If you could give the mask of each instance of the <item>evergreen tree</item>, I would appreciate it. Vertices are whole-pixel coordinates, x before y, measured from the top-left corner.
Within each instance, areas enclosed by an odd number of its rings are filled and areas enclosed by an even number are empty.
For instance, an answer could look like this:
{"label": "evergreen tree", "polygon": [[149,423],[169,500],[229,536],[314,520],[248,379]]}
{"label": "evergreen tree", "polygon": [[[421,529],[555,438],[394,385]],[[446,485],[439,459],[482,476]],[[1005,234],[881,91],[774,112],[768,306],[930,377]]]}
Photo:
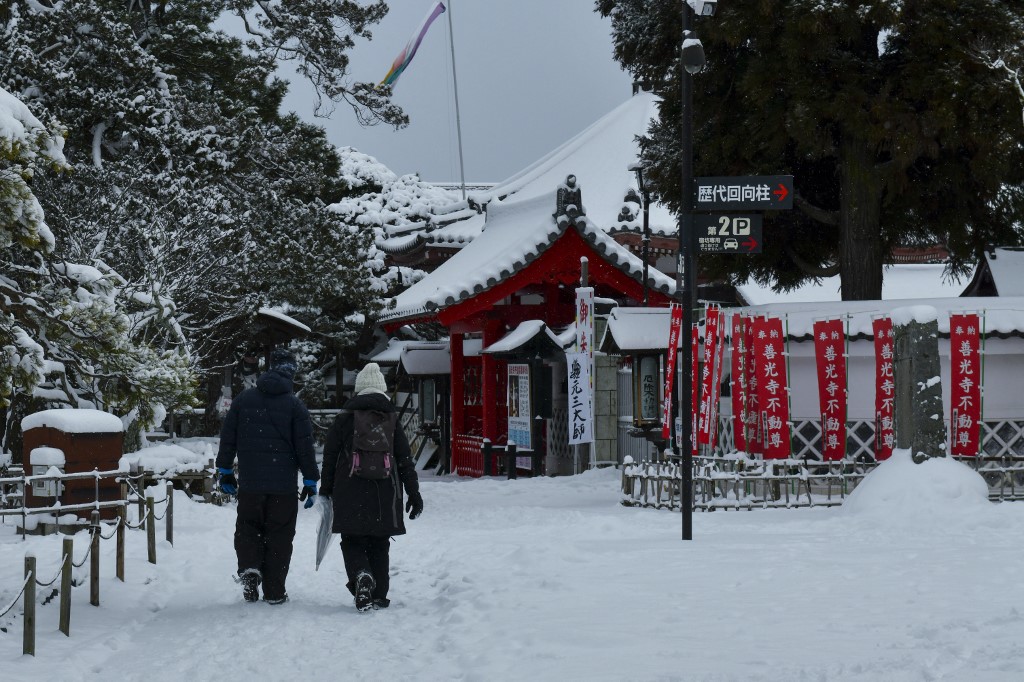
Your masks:
{"label": "evergreen tree", "polygon": [[9,92],[0,88],[0,245],[3,253],[0,283],[0,409],[4,418],[0,431],[5,449],[19,450],[20,416],[39,408],[58,404],[105,409],[122,416],[133,434],[157,420],[164,407],[188,404],[192,389],[192,368],[187,346],[179,335],[174,345],[154,341],[154,337],[168,338],[163,331],[174,305],[158,292],[131,291],[125,280],[99,260],[93,265],[82,265],[61,259],[33,187],[45,171],[63,171],[69,169],[63,153],[63,130],[54,122],[45,125]]}
{"label": "evergreen tree", "polygon": [[[1019,4],[1002,0],[940,0],[892,2],[888,0],[760,0],[756,2],[722,2],[716,17],[694,22],[709,61],[704,71],[694,77],[695,106],[694,131],[695,167],[698,175],[794,174],[797,210],[766,217],[762,256],[702,258],[702,265],[713,275],[729,274],[737,281],[750,276],[788,289],[809,278],[840,273],[844,300],[880,298],[883,262],[895,245],[940,243],[949,247],[953,272],[964,272],[988,244],[1019,244],[1024,205],[1024,150],[1020,100],[1005,72],[990,67],[981,56],[1017,56],[1024,37]],[[678,210],[680,88],[678,60],[682,4],[673,0],[597,0],[597,11],[612,20],[615,58],[639,80],[650,83],[663,99],[660,119],[643,142],[653,188],[661,199]]]}
{"label": "evergreen tree", "polygon": [[[370,235],[352,237],[327,207],[346,192],[339,161],[323,130],[279,111],[287,85],[272,75],[279,61],[289,59],[313,82],[326,107],[346,101],[361,121],[404,125],[407,117],[389,101],[389,90],[348,81],[348,51],[386,11],[385,3],[317,2],[266,3],[235,0],[168,2],[109,0],[0,0],[0,84],[18,93],[33,107],[51,111],[67,126],[66,155],[71,171],[67,178],[39,177],[34,188],[56,236],[56,256],[119,274],[119,295],[149,308],[143,333],[151,347],[172,348],[184,340],[204,367],[217,370],[250,344],[252,318],[261,306],[291,306],[299,317],[327,319],[323,308],[344,311],[341,321],[318,330],[341,344],[354,337],[344,320],[347,314],[371,312],[381,299],[364,260]],[[214,28],[214,22],[226,13],[242,17],[250,38],[244,42]]]}

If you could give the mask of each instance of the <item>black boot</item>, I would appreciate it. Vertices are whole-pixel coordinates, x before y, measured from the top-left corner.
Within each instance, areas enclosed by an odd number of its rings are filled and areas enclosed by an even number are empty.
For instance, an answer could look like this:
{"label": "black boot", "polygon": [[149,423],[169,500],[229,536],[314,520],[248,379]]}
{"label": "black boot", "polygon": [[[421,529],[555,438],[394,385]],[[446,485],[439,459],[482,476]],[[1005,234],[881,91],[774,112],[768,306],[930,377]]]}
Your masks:
{"label": "black boot", "polygon": [[243,597],[246,602],[255,602],[259,601],[259,586],[261,582],[261,576],[259,571],[255,569],[247,569],[240,577],[240,581],[243,587]]}
{"label": "black boot", "polygon": [[373,604],[372,592],[375,586],[373,575],[363,572],[357,575],[355,583],[355,605],[358,611],[366,611],[372,608]]}

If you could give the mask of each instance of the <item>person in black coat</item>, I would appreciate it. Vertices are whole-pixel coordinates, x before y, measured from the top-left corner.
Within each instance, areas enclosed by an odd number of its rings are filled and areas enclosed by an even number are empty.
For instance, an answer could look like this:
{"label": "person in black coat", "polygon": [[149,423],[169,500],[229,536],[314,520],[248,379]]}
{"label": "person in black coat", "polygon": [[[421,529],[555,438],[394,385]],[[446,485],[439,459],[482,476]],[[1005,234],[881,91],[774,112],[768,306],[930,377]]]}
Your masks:
{"label": "person in black coat", "polygon": [[400,423],[396,419],[393,435],[393,466],[388,477],[379,480],[367,479],[351,473],[355,414],[359,410],[368,410],[390,414],[397,412],[386,394],[386,382],[376,363],[369,363],[357,375],[354,397],[345,403],[343,410],[329,430],[325,441],[320,494],[331,497],[334,514],[332,532],[341,534],[341,546],[348,580],[347,587],[354,596],[357,609],[385,608],[391,603],[387,598],[389,587],[389,543],[392,536],[404,534],[403,489],[409,500],[404,506],[413,520],[422,513],[423,503],[408,441]]}
{"label": "person in black coat", "polygon": [[[292,553],[298,506],[296,500],[297,472],[301,471],[303,478],[303,499],[310,498],[306,508],[311,506],[319,474],[316,467],[311,419],[305,405],[293,394],[293,377],[298,365],[294,356],[285,349],[275,349],[271,356],[271,369],[259,377],[255,387],[243,390],[232,403],[223,424],[216,464],[220,477],[220,487],[224,492],[237,495],[238,504],[234,542],[244,599],[251,602],[259,600],[259,587],[262,582],[264,600],[271,604],[281,604],[287,600],[285,584]],[[239,473],[237,480],[232,469],[237,455]]]}

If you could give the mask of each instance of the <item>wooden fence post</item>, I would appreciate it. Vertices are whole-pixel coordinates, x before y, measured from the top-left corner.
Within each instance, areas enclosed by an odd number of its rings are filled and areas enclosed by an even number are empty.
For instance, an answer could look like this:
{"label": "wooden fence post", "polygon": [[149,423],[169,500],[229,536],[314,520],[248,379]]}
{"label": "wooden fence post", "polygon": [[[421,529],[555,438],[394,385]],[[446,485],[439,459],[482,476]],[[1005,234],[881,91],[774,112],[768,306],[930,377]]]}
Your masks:
{"label": "wooden fence post", "polygon": [[28,578],[23,597],[24,603],[23,644],[23,654],[35,656],[35,652],[36,588],[36,558],[31,555],[25,555],[24,576]]}
{"label": "wooden fence post", "polygon": [[100,561],[99,557],[100,539],[99,512],[94,510],[91,514],[91,524],[90,528],[91,534],[90,567],[90,604],[94,606],[99,606],[100,602],[99,595],[99,583]]}
{"label": "wooden fence post", "polygon": [[116,576],[121,582],[125,582],[125,538],[127,519],[127,503],[122,507],[122,514],[117,526],[116,535],[116,553],[115,566]]}
{"label": "wooden fence post", "polygon": [[146,524],[148,552],[148,561],[152,564],[156,564],[156,551],[155,528],[155,523],[153,518],[154,510],[154,503],[153,498],[147,496],[145,500],[147,517],[149,522]]}
{"label": "wooden fence post", "polygon": [[61,577],[60,598],[59,629],[65,636],[70,636],[70,619],[73,561],[73,537],[63,538]]}
{"label": "wooden fence post", "polygon": [[144,470],[140,464],[138,468],[137,491],[138,515],[141,529],[146,529],[145,489],[145,475]]}
{"label": "wooden fence post", "polygon": [[169,480],[166,485],[166,502],[165,521],[166,539],[169,544],[173,546],[173,483]]}

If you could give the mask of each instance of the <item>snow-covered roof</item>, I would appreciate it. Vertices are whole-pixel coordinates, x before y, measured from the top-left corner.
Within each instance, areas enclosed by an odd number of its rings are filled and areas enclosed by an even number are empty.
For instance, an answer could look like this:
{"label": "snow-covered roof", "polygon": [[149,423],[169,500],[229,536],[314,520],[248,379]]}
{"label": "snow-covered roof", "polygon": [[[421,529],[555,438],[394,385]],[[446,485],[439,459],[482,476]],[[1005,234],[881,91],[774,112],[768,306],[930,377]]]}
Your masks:
{"label": "snow-covered roof", "polygon": [[1024,297],[973,298],[967,297],[947,298],[932,298],[859,301],[778,303],[740,308],[726,309],[728,313],[741,312],[748,315],[762,314],[783,317],[788,335],[792,338],[811,337],[813,330],[813,323],[818,320],[840,317],[849,320],[849,336],[872,336],[872,320],[883,315],[891,315],[894,310],[922,306],[934,308],[937,316],[939,334],[949,334],[949,313],[977,312],[984,315],[984,332],[988,335],[1024,335]]}
{"label": "snow-covered roof", "polygon": [[[951,279],[945,274],[945,266],[941,264],[892,264],[884,266],[882,300],[955,297],[962,293],[968,282]],[[807,284],[787,292],[775,292],[770,287],[761,285],[751,280],[737,287],[737,292],[741,300],[750,305],[760,305],[780,303],[832,302],[841,301],[841,284],[839,276],[809,280]],[[1022,282],[1024,282],[1024,275],[1020,275]]]}
{"label": "snow-covered roof", "polygon": [[[450,347],[450,338],[436,341],[422,341],[390,339],[387,348],[370,358],[370,361],[385,365],[401,365],[405,372],[411,376],[449,374],[451,370]],[[473,357],[480,356],[482,349],[482,340],[478,338],[463,338],[463,357]]]}
{"label": "snow-covered roof", "polygon": [[566,344],[564,344],[558,334],[553,331],[541,320],[525,320],[498,341],[483,349],[483,353],[492,354],[509,353],[515,351],[539,336],[546,338],[559,349],[564,349]]}
{"label": "snow-covered roof", "polygon": [[[394,298],[395,307],[380,315],[383,321],[408,318],[452,305],[489,289],[531,263],[569,229],[577,229],[581,236],[614,265],[636,279],[643,278],[642,261],[595,226],[588,217],[579,217],[575,228],[557,224],[552,216],[555,205],[556,184],[552,184],[545,195],[528,198],[512,197],[492,202],[489,207],[486,227],[479,236],[431,273]],[[652,288],[665,293],[674,293],[674,281],[653,267],[648,270]],[[581,185],[584,206],[587,202],[588,188]]]}
{"label": "snow-covered roof", "polygon": [[[494,199],[513,195],[520,199],[541,197],[552,198],[553,189],[573,173],[583,190],[583,202],[587,215],[599,225],[610,227],[618,216],[627,190],[636,188],[635,172],[629,168],[638,160],[637,136],[646,134],[651,121],[657,119],[659,98],[648,92],[640,91],[568,141],[529,166],[485,192],[470,194],[471,199],[482,205]],[[677,221],[665,206],[651,203],[649,218],[652,231],[675,234]]]}
{"label": "snow-covered roof", "polygon": [[986,261],[994,282],[997,291],[1000,297],[1011,296],[1024,296],[1024,249],[1016,248],[996,248],[985,254]]}
{"label": "snow-covered roof", "polygon": [[124,426],[120,418],[110,413],[93,409],[48,409],[28,415],[21,420],[22,431],[40,427],[51,427],[66,433],[116,433],[124,431]]}
{"label": "snow-covered roof", "polygon": [[262,315],[268,317],[273,318],[286,324],[309,333],[311,330],[308,326],[301,322],[276,309],[265,307],[261,307],[258,311],[258,315]]}
{"label": "snow-covered roof", "polygon": [[604,334],[598,346],[600,350],[610,353],[627,353],[639,351],[664,351],[668,345],[670,326],[670,309],[666,307],[616,307],[609,314]]}
{"label": "snow-covered roof", "polygon": [[[657,118],[658,97],[642,90],[566,142],[524,169],[492,187],[469,193],[469,201],[459,201],[434,211],[432,229],[418,233],[415,241],[392,233],[377,246],[390,253],[407,252],[422,244],[438,247],[460,248],[482,232],[486,217],[471,207],[485,207],[489,211],[496,201],[511,198],[522,200],[549,198],[553,207],[553,190],[572,173],[583,190],[583,205],[589,218],[604,230],[617,229],[640,230],[642,220],[638,212],[633,221],[623,223],[618,219],[627,191],[636,188],[635,172],[629,169],[638,159],[637,137],[646,133],[651,121]],[[652,203],[649,212],[649,223],[653,234],[676,234],[677,220],[664,205]]]}

